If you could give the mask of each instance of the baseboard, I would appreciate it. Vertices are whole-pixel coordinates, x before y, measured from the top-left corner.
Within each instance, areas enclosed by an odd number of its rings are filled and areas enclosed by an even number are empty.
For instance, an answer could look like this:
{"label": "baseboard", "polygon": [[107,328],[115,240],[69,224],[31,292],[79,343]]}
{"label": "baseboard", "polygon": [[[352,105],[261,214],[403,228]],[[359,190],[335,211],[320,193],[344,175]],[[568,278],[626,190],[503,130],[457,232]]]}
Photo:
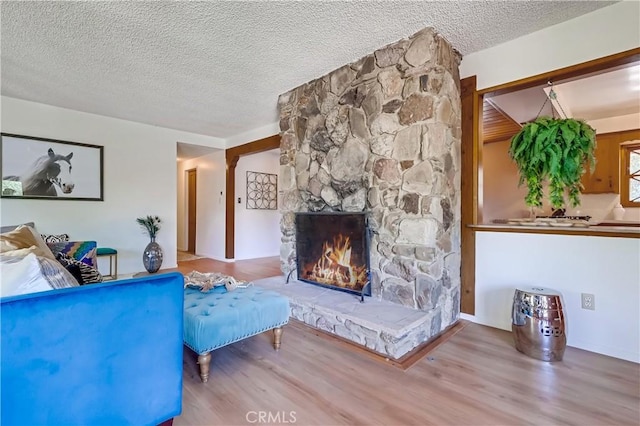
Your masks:
{"label": "baseboard", "polygon": [[420,345],[400,358],[395,359],[383,354],[381,354],[365,346],[347,339],[313,327],[301,321],[291,318],[289,324],[303,331],[334,342],[339,344],[346,348],[362,354],[370,358],[401,369],[406,370],[423,358],[427,354],[448,340],[464,328],[469,322],[464,320],[460,320],[449,326],[433,339]]}
{"label": "baseboard", "polygon": [[464,313],[460,313],[460,319],[475,323],[476,321],[477,323],[475,315],[472,315]]}
{"label": "baseboard", "polygon": [[203,255],[203,256],[214,260],[223,262],[228,263],[235,263],[235,259],[231,259],[215,257],[213,256]]}

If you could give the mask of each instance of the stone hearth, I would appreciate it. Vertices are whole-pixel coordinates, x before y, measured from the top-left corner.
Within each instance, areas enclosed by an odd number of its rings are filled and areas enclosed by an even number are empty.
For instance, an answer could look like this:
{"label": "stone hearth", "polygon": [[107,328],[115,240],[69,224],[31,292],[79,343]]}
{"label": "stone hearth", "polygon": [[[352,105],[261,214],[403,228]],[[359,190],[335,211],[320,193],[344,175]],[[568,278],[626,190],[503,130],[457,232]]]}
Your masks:
{"label": "stone hearth", "polygon": [[[438,334],[458,319],[460,292],[460,98],[458,67],[460,56],[447,41],[428,27],[410,37],[384,47],[357,61],[281,95],[278,102],[281,128],[280,186],[282,198],[281,244],[281,265],[285,275],[295,268],[295,212],[324,211],[367,212],[372,233],[370,248],[372,303],[394,304],[413,311],[425,319],[413,332],[416,337],[395,346],[403,348],[425,342]],[[340,321],[337,316],[315,307],[306,309],[300,306],[301,318],[313,327],[324,328],[325,324]],[[360,343],[363,337],[345,322],[331,326],[335,332]],[[388,310],[381,308],[377,316],[384,324]],[[391,349],[394,354],[403,350]]]}
{"label": "stone hearth", "polygon": [[291,317],[317,328],[350,340],[388,357],[399,359],[426,340],[426,335],[434,335],[440,332],[439,319],[434,311],[427,314],[422,311],[405,307],[395,303],[367,298],[364,303],[359,303],[359,298],[354,295],[314,286],[294,279],[287,283],[285,277],[272,277],[254,281],[257,286],[276,291],[288,297],[291,305]]}

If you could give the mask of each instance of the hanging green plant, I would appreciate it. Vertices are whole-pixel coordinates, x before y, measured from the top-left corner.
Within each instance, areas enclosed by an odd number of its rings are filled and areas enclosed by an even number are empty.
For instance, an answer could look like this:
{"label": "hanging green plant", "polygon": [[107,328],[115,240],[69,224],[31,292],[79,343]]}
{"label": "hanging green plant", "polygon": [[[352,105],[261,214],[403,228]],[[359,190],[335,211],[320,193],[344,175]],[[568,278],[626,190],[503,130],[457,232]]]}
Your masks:
{"label": "hanging green plant", "polygon": [[565,207],[565,193],[568,194],[569,203],[573,207],[580,205],[580,194],[582,187],[581,178],[588,164],[592,172],[595,166],[594,152],[596,145],[595,130],[582,120],[570,119],[557,119],[549,117],[539,117],[534,121],[527,124],[512,138],[510,147],[509,154],[516,164],[520,174],[519,185],[526,184],[529,192],[525,198],[526,205],[532,207],[542,207],[543,185],[547,180],[549,184],[549,200],[552,207],[556,209]]}

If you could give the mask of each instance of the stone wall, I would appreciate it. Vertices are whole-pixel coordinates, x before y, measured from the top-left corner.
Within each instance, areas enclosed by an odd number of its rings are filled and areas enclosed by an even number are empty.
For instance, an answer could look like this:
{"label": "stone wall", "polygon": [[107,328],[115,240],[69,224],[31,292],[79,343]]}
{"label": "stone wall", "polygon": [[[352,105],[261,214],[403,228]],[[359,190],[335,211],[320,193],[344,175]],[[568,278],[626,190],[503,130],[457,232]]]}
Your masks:
{"label": "stone wall", "polygon": [[279,102],[281,137],[282,244],[281,249],[282,270],[286,274],[295,267],[295,211],[369,211],[372,234],[370,253],[373,297],[432,313],[435,309],[435,331],[444,329],[458,318],[460,290],[460,119],[459,54],[434,30],[427,28],[406,39],[401,40],[280,96]]}

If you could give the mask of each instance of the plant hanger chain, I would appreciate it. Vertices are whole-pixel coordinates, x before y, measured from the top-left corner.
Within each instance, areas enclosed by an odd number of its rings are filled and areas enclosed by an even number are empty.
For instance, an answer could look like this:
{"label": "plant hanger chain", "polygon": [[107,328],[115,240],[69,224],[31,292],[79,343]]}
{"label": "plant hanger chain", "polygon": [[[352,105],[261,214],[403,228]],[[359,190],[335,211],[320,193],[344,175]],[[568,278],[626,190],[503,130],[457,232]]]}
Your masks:
{"label": "plant hanger chain", "polygon": [[[541,108],[536,116],[536,119],[539,118],[545,106],[549,100],[555,100],[557,104],[565,118],[568,118],[568,116],[560,103],[557,98],[557,95],[553,88],[553,81],[548,81],[547,83],[551,88],[548,95],[545,100]],[[556,119],[555,109],[553,103],[551,104],[552,108],[551,110],[552,118]]]}

